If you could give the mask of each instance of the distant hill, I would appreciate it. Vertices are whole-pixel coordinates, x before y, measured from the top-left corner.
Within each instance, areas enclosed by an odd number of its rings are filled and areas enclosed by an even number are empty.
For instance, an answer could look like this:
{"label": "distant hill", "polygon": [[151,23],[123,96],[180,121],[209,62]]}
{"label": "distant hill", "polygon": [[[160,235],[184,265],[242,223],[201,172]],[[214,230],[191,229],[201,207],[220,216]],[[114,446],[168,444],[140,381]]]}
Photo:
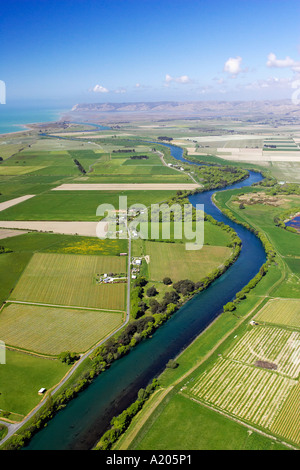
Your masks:
{"label": "distant hill", "polygon": [[114,114],[122,115],[123,118],[130,117],[131,120],[134,114],[145,117],[148,115],[159,117],[160,115],[174,117],[178,118],[183,117],[217,118],[228,117],[235,118],[242,117],[245,119],[247,116],[252,117],[271,117],[289,118],[298,120],[300,117],[300,107],[293,104],[291,100],[272,101],[266,100],[264,101],[197,101],[175,102],[171,101],[153,102],[94,103],[76,104],[71,111],[72,115],[81,115],[101,116],[109,118],[109,115]]}

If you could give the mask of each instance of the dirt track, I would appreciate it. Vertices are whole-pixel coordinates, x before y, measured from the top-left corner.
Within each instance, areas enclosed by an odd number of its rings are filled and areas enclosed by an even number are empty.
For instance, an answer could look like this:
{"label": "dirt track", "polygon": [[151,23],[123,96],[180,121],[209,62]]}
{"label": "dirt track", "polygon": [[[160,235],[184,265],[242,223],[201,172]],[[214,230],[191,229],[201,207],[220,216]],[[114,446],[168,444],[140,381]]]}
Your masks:
{"label": "dirt track", "polygon": [[8,208],[18,204],[31,198],[35,196],[33,195],[25,195],[27,196],[23,196],[16,198],[0,203],[0,211],[2,211]]}
{"label": "dirt track", "polygon": [[[82,236],[86,236],[97,237],[96,230],[98,222],[84,222],[52,221],[0,221],[0,228],[31,230],[35,231],[50,232],[62,234],[68,234],[72,235],[77,234]],[[99,222],[98,229],[103,229],[103,236],[105,233],[106,222]]]}

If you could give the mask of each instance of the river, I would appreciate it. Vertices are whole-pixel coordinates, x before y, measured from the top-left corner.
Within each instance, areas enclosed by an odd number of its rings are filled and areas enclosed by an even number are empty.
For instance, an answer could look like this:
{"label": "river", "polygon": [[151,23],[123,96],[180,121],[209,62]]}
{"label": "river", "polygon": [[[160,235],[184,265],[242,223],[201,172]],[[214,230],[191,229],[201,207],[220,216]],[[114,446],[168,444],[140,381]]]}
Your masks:
{"label": "river", "polygon": [[[83,391],[52,419],[45,428],[40,431],[34,436],[25,450],[88,450],[92,448],[99,438],[107,428],[113,416],[117,415],[121,412],[136,399],[138,390],[145,387],[151,380],[163,371],[168,360],[175,357],[182,351],[222,312],[223,305],[232,300],[237,292],[241,290],[258,272],[261,266],[266,260],[265,252],[259,239],[244,227],[233,222],[220,212],[218,208],[211,202],[211,195],[218,191],[213,190],[191,196],[189,201],[193,204],[204,204],[205,212],[213,216],[216,220],[221,221],[233,227],[242,241],[242,247],[239,258],[222,276],[215,281],[204,291],[197,295],[182,307],[148,339],[142,342],[127,355],[113,363],[109,369],[97,377],[89,387]],[[258,173],[249,171],[250,177],[225,189],[243,188],[261,180],[262,176]],[[175,158],[182,160],[182,149],[167,144]]]}

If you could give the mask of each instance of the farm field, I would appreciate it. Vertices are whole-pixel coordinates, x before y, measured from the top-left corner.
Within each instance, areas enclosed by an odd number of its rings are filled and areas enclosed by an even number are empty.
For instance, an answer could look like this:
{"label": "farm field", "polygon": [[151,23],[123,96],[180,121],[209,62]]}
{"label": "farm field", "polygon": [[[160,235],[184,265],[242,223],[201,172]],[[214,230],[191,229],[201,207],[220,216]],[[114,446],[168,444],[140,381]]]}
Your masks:
{"label": "farm field", "polygon": [[35,196],[31,195],[27,195],[17,198],[16,198],[3,202],[0,203],[0,211],[6,210],[7,208],[12,207],[21,203]]}
{"label": "farm field", "polygon": [[126,273],[126,257],[95,256],[89,255],[84,256],[80,255],[54,254],[48,253],[35,253],[28,264],[12,294],[8,300],[28,302],[35,302],[47,304],[77,307],[85,307],[111,309],[124,311],[125,307],[125,288],[126,284],[121,283],[117,284],[98,285],[95,279],[98,274],[107,272],[120,273]]}
{"label": "farm field", "polygon": [[300,446],[300,434],[299,419],[300,397],[300,383],[298,383],[293,389],[283,406],[277,417],[274,421],[270,428],[271,432],[284,436],[289,440],[295,442]]}
{"label": "farm field", "polygon": [[150,262],[148,266],[149,270],[149,278],[154,281],[161,281],[166,276],[171,276],[173,281],[178,281],[184,279],[189,279],[195,282],[199,280],[211,272],[223,263],[230,255],[231,249],[227,247],[217,246],[210,246],[204,245],[201,250],[189,251],[185,249],[185,245],[177,243],[154,242],[146,241],[145,246],[145,252],[150,258]]}
{"label": "farm field", "polygon": [[[63,139],[58,139],[58,147],[54,146],[56,139],[45,139],[49,147],[39,141],[29,149],[27,148],[5,161],[5,165],[0,165],[0,176],[19,176],[29,174],[36,176],[84,177],[91,181],[99,176],[105,178],[109,182],[111,178],[120,178],[135,177],[144,182],[152,182],[153,177],[163,182],[165,177],[168,182],[191,182],[190,177],[183,172],[179,172],[163,164],[158,154],[151,152],[151,144],[145,147],[146,152],[139,153],[140,148],[133,146],[132,152],[113,151],[107,154],[107,147],[93,143],[84,143]],[[83,172],[76,166],[79,161]],[[138,156],[147,157],[142,159]]]}
{"label": "farm field", "polygon": [[0,336],[7,346],[35,352],[46,355],[57,355],[64,351],[74,351],[78,353],[84,352],[122,325],[124,318],[124,314],[117,312],[109,312],[105,311],[48,307],[43,306],[13,303],[7,303],[0,313]]}
{"label": "farm field", "polygon": [[74,235],[55,234],[51,233],[31,232],[24,234],[19,230],[15,230],[18,236],[1,240],[1,244],[6,248],[13,251],[8,255],[12,256],[22,252],[28,253],[39,252],[70,254],[117,256],[122,252],[127,252],[128,246],[127,240],[119,239],[101,239],[94,237],[85,237]]}
{"label": "farm field", "polygon": [[234,416],[269,430],[282,407],[282,406],[292,390],[297,386],[297,381],[263,369],[251,367],[242,363],[220,357],[209,371],[203,373],[195,382],[189,390],[190,395],[206,403],[210,403],[214,408],[220,409]]}
{"label": "farm field", "polygon": [[260,311],[254,319],[260,322],[274,324],[300,329],[300,299],[270,299],[267,303]]}
{"label": "farm field", "polygon": [[251,365],[255,365],[263,363],[260,367],[273,368],[279,373],[286,376],[297,379],[300,371],[300,361],[297,360],[297,355],[300,342],[300,333],[279,328],[273,327],[265,327],[255,326],[246,332],[242,338],[231,349],[227,354],[227,358],[245,363]]}
{"label": "farm field", "polygon": [[[258,203],[249,205],[245,202],[245,209],[239,211],[238,206],[235,200],[236,195],[241,193],[240,189],[226,192],[219,192],[216,197],[216,201],[222,208],[224,201],[230,199],[229,203],[227,203],[227,208],[231,208],[235,214],[237,210],[237,217],[250,223],[256,227],[259,227],[269,235],[271,241],[280,255],[290,257],[295,257],[299,255],[300,249],[300,238],[298,234],[289,232],[276,226],[274,222],[274,217],[279,216],[285,211],[297,212],[299,208],[300,195],[280,195],[281,204],[277,207],[267,204]],[[244,188],[243,193],[245,194],[252,192],[252,189],[245,190]],[[292,293],[287,297],[293,297]],[[251,199],[251,195],[249,194],[249,199]]]}
{"label": "farm field", "polygon": [[43,232],[49,232],[58,234],[86,236],[89,237],[95,237],[97,233],[99,237],[101,235],[105,238],[107,223],[103,222],[77,221],[78,222],[72,221],[1,221],[0,224],[1,228],[27,230]]}
{"label": "farm field", "polygon": [[79,190],[75,191],[52,191],[40,194],[29,200],[5,210],[0,213],[0,219],[9,221],[16,220],[21,220],[25,221],[34,220],[41,221],[45,220],[70,221],[96,221],[100,219],[96,215],[97,207],[102,204],[112,204],[117,210],[119,206],[119,196],[126,196],[128,208],[132,205],[138,203],[148,206],[155,203],[159,203],[168,199],[176,194],[176,188],[172,190],[161,190],[151,191],[147,190],[95,191],[83,191]]}
{"label": "farm field", "polygon": [[272,175],[280,181],[285,181],[289,183],[300,183],[300,162],[268,162],[267,168],[271,171]]}
{"label": "farm field", "polygon": [[[217,423],[220,417],[225,420],[226,427],[222,435],[218,435],[218,427],[204,446],[207,450],[218,436],[221,448],[236,448],[230,433],[231,426],[239,423],[248,436],[254,436],[255,429],[276,437],[276,441],[269,440],[271,447],[279,445],[278,440],[298,448],[300,444],[299,431],[299,364],[297,360],[299,337],[298,305],[299,301],[299,276],[296,270],[299,252],[299,236],[274,226],[274,217],[289,209],[297,208],[298,196],[278,195],[283,203],[277,207],[261,203],[245,206],[244,211],[239,211],[237,204],[233,202],[236,194],[248,192],[244,190],[221,192],[216,197],[218,206],[224,209],[230,208],[239,220],[245,221],[265,233],[275,246],[277,251],[276,262],[271,265],[267,274],[237,307],[232,314],[224,313],[180,355],[175,359],[179,366],[173,370],[167,367],[159,379],[163,392],[168,387],[174,387],[174,392],[169,398],[162,401],[152,399],[157,405],[149,419],[142,412],[138,420],[145,420],[141,429],[137,424],[136,437],[126,449],[151,449],[161,445],[162,449],[179,449],[187,436],[188,446],[201,449],[209,428],[208,418],[200,417],[204,408],[210,414],[212,423]],[[260,324],[251,328],[248,321],[252,319]],[[249,449],[261,448],[251,441]],[[240,447],[247,450],[248,444],[246,439]],[[257,365],[268,367],[276,363],[277,368],[264,368]],[[178,392],[176,388],[180,382],[182,391]],[[186,412],[189,406],[194,410],[190,413]],[[124,440],[132,432],[129,427],[129,434],[125,433]],[[190,400],[191,405],[182,406]],[[256,332],[257,336],[252,336],[251,331]],[[177,430],[182,430],[179,438]],[[254,364],[263,359],[262,363]]]}
{"label": "farm field", "polygon": [[213,411],[192,400],[181,394],[176,394],[163,408],[160,413],[153,413],[150,419],[127,449],[130,450],[201,450],[283,450],[285,447],[279,443],[276,443],[268,438],[255,432],[251,432],[239,423],[229,420],[224,416]]}
{"label": "farm field", "polygon": [[0,419],[3,415],[3,411],[8,413],[8,419],[15,421],[20,421],[40,402],[41,398],[37,391],[43,386],[48,390],[57,384],[68,371],[70,367],[60,361],[51,359],[47,359],[13,350],[7,348],[6,355],[6,364],[0,367],[0,381],[1,385],[0,404]]}
{"label": "farm field", "polygon": [[[162,404],[162,409],[144,427],[132,447],[142,449],[280,449],[284,446],[246,427],[243,423],[288,441],[294,445],[300,445],[297,414],[300,404],[299,377],[300,365],[292,362],[296,345],[300,343],[298,299],[289,299],[289,294],[299,298],[299,284],[293,268],[298,261],[299,236],[274,226],[273,218],[282,211],[300,204],[295,196],[286,196],[280,208],[259,204],[243,209],[241,216],[252,221],[265,232],[285,259],[292,288],[286,282],[284,298],[271,300],[252,318],[265,324],[250,328],[248,323],[236,340],[229,339],[218,358],[217,353],[195,373],[187,387]],[[11,411],[10,419],[19,420],[41,400],[36,391],[41,387],[52,388],[70,368],[54,358],[60,352],[68,350],[84,353],[123,324],[126,304],[126,284],[97,285],[96,275],[103,272],[127,272],[127,258],[118,256],[120,252],[128,252],[127,240],[100,240],[93,237],[70,236],[53,233],[28,233],[1,240],[1,245],[14,251],[0,255],[1,300],[7,302],[0,312],[0,337],[10,346],[19,350],[7,349],[7,369],[0,366],[0,410]],[[236,165],[241,168],[252,154],[260,165],[265,134],[262,128],[249,134],[243,132],[243,123],[208,121],[204,125],[216,128],[211,136],[192,128],[203,125],[203,121],[162,122],[156,126],[150,121],[143,126],[124,123],[124,129],[81,135],[85,138],[100,137],[94,142],[35,137],[29,147],[6,159],[0,166],[0,203],[33,193],[36,197],[0,212],[0,217],[7,221],[56,222],[79,221],[93,223],[98,220],[96,210],[99,204],[109,203],[118,208],[118,195],[128,196],[128,205],[138,202],[148,205],[162,202],[175,195],[180,185],[193,183],[188,176],[164,166],[158,155],[152,152],[150,146],[128,142],[127,136],[142,135],[153,139],[160,135],[173,135],[191,153],[215,153],[229,159],[231,155],[244,160]],[[199,251],[187,251],[183,243],[133,241],[132,256],[149,255],[150,264],[142,263],[150,278],[148,287],[154,284],[159,291],[158,302],[171,287],[162,284],[163,277],[170,276],[174,282],[183,278],[198,281],[226,261],[231,252],[229,235],[221,228],[205,222],[205,246]],[[277,283],[282,265],[274,264],[255,290],[247,295],[246,302],[241,302],[234,313],[221,314],[214,324],[216,330],[199,339],[198,354],[188,356],[191,368],[214,347],[226,333],[266,295],[270,278]],[[298,179],[298,163],[276,161],[262,164],[281,180]],[[135,156],[146,154],[148,159],[131,159],[128,144],[135,148]],[[182,373],[181,364],[174,370],[167,370],[166,375],[180,377]],[[238,127],[240,133],[221,136],[226,124],[230,131]],[[102,191],[90,190],[92,183],[104,185]],[[81,174],[73,159],[78,160],[87,173]],[[220,158],[208,155],[208,162],[221,163]],[[258,367],[257,361],[265,362],[264,367],[277,365],[272,369]],[[137,190],[136,183],[148,185]],[[36,355],[55,356],[51,360]],[[73,383],[84,369],[83,365]],[[274,159],[280,158],[278,150]],[[198,140],[192,143],[186,138]]]}
{"label": "farm field", "polygon": [[[149,151],[142,154],[137,152],[127,153],[118,152],[107,155],[103,154],[100,160],[93,165],[92,166],[88,175],[92,183],[94,177],[101,176],[107,177],[108,182],[110,177],[120,177],[133,176],[143,178],[144,182],[152,183],[153,177],[167,177],[168,183],[175,182],[191,182],[189,176],[179,172],[163,164],[158,154],[151,152],[147,149]],[[139,155],[146,158],[138,159]]]}
{"label": "farm field", "polygon": [[9,176],[23,175],[25,174],[34,172],[40,170],[44,168],[43,166],[2,166],[1,164],[0,169],[0,175]]}
{"label": "farm field", "polygon": [[[229,246],[231,242],[231,238],[229,234],[224,230],[220,227],[207,220],[204,223],[204,241],[205,245],[218,246]],[[146,240],[141,239],[132,239],[132,248],[135,253],[136,251],[136,256],[145,255],[145,244]],[[190,241],[185,236],[184,229],[184,225],[182,225],[182,240],[180,239],[174,238],[174,224],[172,220],[170,222],[170,241],[177,243],[189,243]],[[140,231],[146,234],[147,238],[151,238],[151,232],[152,224],[144,224],[142,221],[140,224]],[[163,233],[163,225],[160,221],[159,223],[155,224],[158,234],[160,238],[156,240],[159,241],[164,242]],[[193,221],[192,226],[193,231],[195,231],[196,227],[195,223]]]}
{"label": "farm field", "polygon": [[[17,284],[18,280],[31,257],[31,253],[25,252],[13,252],[9,253],[5,253],[1,254],[0,259],[0,273],[1,277],[0,294],[0,302],[1,304],[6,301],[15,285]],[[14,237],[10,239],[2,240],[1,239],[1,243],[7,242],[16,238]]]}
{"label": "farm field", "polygon": [[20,235],[28,233],[27,231],[17,230],[4,229],[0,229],[0,240],[2,240],[8,238],[14,237]]}

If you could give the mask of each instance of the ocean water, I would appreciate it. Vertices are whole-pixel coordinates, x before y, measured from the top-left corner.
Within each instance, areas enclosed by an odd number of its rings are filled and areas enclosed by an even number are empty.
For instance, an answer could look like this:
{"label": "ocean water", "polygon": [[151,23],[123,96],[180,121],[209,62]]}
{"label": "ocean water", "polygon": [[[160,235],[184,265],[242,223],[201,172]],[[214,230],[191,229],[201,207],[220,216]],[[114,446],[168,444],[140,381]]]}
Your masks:
{"label": "ocean water", "polygon": [[15,132],[24,130],[24,126],[30,123],[47,122],[59,120],[62,114],[67,111],[66,109],[50,108],[38,106],[40,107],[13,106],[5,104],[7,105],[0,105],[0,134]]}

